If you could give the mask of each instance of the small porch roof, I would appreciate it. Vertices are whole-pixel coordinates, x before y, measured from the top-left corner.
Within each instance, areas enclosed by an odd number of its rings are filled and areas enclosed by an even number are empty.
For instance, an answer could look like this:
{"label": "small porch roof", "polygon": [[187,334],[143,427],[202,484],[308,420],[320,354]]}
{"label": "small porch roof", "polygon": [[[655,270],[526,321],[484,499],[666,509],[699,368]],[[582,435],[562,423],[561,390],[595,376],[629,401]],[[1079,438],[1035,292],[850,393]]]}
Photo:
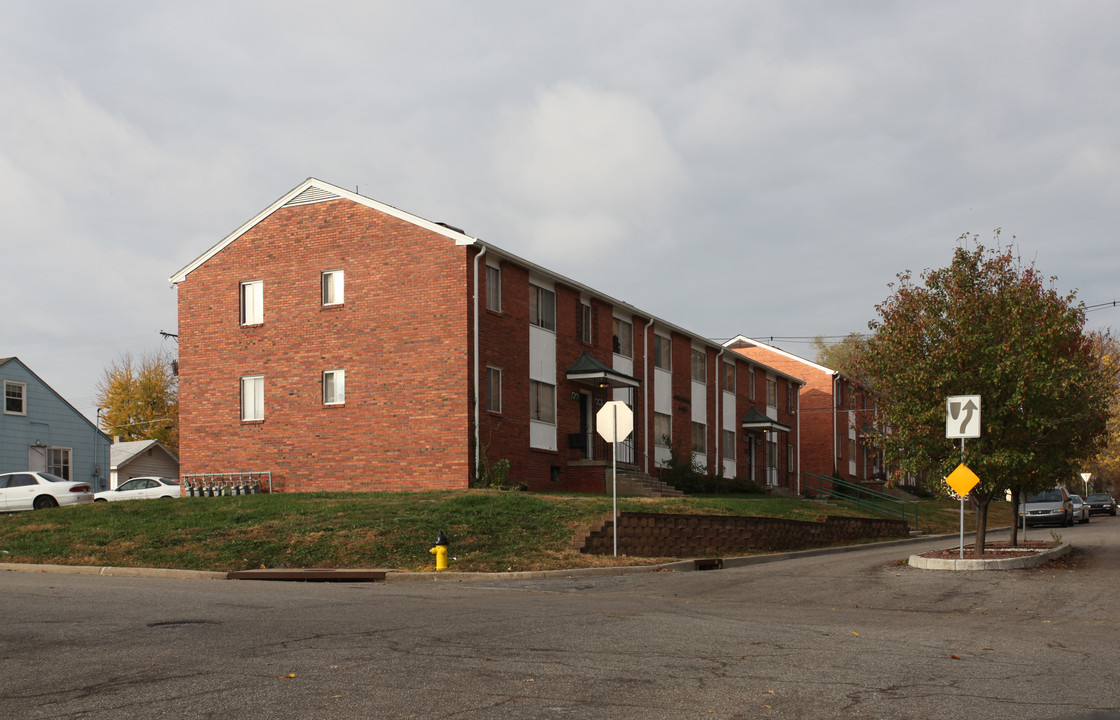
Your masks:
{"label": "small porch roof", "polygon": [[635,388],[640,387],[641,383],[638,379],[615,370],[593,357],[585,350],[573,365],[567,369],[566,376],[568,380],[585,384],[595,387],[626,388]]}
{"label": "small porch roof", "polygon": [[753,432],[769,432],[773,431],[790,433],[791,427],[772,419],[757,409],[752,407],[744,417],[741,424],[742,429]]}

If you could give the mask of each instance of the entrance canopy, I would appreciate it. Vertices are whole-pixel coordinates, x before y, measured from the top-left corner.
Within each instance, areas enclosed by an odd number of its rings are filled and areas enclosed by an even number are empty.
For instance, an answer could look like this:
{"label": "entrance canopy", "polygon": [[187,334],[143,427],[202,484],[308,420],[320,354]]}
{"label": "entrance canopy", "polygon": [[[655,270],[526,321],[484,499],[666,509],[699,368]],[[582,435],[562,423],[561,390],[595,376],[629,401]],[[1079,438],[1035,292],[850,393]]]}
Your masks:
{"label": "entrance canopy", "polygon": [[638,379],[615,370],[591,356],[586,349],[571,367],[567,369],[566,376],[568,380],[599,388],[635,388],[640,387],[641,383]]}
{"label": "entrance canopy", "polygon": [[762,433],[774,431],[781,432],[790,432],[791,427],[770,418],[755,408],[751,408],[742,421],[741,426],[743,430],[751,432],[762,432]]}

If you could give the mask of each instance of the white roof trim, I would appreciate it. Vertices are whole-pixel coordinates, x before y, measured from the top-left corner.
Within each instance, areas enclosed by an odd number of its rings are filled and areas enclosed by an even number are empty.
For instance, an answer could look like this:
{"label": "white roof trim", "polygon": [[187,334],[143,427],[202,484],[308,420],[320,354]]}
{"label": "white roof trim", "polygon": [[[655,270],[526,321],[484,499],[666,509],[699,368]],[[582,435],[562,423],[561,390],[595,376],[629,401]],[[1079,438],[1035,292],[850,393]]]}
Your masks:
{"label": "white roof trim", "polygon": [[178,283],[185,280],[186,276],[280,208],[290,204],[295,205],[309,204],[337,199],[346,199],[366,206],[454,240],[457,245],[472,245],[479,241],[475,238],[442,225],[419,217],[315,178],[309,178],[284,195],[261,212],[169,278],[170,283]]}
{"label": "white roof trim", "polygon": [[729,347],[735,343],[748,343],[754,346],[772,351],[784,357],[801,363],[809,366],[817,370],[828,374],[839,375],[838,371],[826,367],[768,344],[752,339],[743,335],[737,335],[724,343],[724,347]]}

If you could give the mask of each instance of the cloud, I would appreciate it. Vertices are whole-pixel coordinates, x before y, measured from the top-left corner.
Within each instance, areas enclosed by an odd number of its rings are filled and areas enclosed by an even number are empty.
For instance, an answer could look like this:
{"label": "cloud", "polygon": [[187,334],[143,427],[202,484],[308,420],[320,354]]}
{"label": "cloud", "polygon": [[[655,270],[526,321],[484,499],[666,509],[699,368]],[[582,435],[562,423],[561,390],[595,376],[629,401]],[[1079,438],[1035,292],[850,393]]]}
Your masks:
{"label": "cloud", "polygon": [[674,205],[681,189],[688,184],[686,168],[656,114],[638,98],[573,83],[560,83],[537,93],[530,102],[504,109],[494,138],[496,181],[517,232],[523,233],[535,256],[547,263],[559,256],[595,251],[601,253],[614,251],[635,232],[658,222]]}

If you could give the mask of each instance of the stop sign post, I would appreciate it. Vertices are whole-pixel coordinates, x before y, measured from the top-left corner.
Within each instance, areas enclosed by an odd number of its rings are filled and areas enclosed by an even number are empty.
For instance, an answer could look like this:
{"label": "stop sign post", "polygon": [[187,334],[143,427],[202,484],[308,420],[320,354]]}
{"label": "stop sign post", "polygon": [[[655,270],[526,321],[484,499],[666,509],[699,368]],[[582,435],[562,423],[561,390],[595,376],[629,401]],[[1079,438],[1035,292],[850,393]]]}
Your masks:
{"label": "stop sign post", "polygon": [[615,400],[606,402],[596,415],[597,432],[606,441],[612,443],[612,480],[613,546],[614,556],[617,556],[618,534],[617,487],[617,444],[627,439],[633,431],[633,410],[622,401]]}

